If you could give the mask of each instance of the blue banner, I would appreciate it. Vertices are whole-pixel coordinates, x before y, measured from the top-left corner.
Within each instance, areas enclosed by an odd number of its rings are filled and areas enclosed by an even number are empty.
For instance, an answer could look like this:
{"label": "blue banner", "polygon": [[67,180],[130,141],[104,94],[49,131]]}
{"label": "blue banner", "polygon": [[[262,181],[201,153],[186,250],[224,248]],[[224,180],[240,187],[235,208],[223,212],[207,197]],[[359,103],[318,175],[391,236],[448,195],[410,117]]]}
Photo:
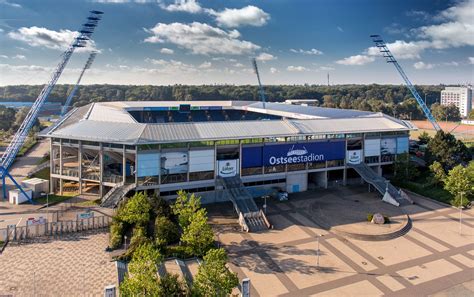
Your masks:
{"label": "blue banner", "polygon": [[262,146],[244,147],[246,146],[242,147],[242,163],[241,167],[243,168],[260,167],[262,166]]}
{"label": "blue banner", "polygon": [[262,147],[242,147],[242,168],[265,166],[271,166],[312,162],[318,162],[345,159],[345,141],[334,141],[332,142],[312,142],[306,143],[284,144],[266,145]]}
{"label": "blue banner", "polygon": [[345,158],[345,141],[339,141],[335,142],[323,142],[301,143],[294,144],[272,145],[264,146],[263,151],[263,164],[266,166],[270,166],[290,164],[336,160]]}

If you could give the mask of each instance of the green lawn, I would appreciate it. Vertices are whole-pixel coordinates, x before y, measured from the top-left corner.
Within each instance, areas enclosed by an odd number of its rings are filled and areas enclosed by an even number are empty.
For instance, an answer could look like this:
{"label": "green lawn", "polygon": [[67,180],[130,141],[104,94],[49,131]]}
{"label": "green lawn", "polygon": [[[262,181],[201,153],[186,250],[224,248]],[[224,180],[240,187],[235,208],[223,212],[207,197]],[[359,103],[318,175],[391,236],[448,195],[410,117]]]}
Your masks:
{"label": "green lawn", "polygon": [[28,137],[24,144],[18,153],[18,155],[16,156],[20,157],[26,154],[37,142],[36,138],[34,137]]}
{"label": "green lawn", "polygon": [[[62,202],[71,198],[73,196],[64,196],[52,194],[50,194],[48,198],[49,202],[49,205],[58,203]],[[47,202],[47,197],[45,196],[39,198],[34,200],[37,204],[46,204]]]}
{"label": "green lawn", "polygon": [[425,173],[416,179],[411,181],[399,182],[394,182],[395,185],[399,187],[405,188],[420,195],[425,196],[444,203],[450,204],[450,202],[453,198],[451,194],[440,186],[432,185],[429,181],[429,173]]}
{"label": "green lawn", "polygon": [[39,171],[32,176],[34,178],[38,178],[48,180],[50,179],[50,168],[48,167]]}
{"label": "green lawn", "polygon": [[98,199],[94,200],[89,200],[77,203],[76,205],[79,206],[96,206],[100,205],[101,199]]}

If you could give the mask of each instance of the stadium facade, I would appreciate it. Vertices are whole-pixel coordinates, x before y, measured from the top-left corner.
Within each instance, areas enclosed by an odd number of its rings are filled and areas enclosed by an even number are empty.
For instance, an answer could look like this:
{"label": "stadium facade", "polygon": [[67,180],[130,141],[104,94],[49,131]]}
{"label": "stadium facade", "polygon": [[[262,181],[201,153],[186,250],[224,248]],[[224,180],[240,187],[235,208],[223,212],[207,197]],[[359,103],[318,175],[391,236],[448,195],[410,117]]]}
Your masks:
{"label": "stadium facade", "polygon": [[264,103],[249,101],[204,101],[178,102],[149,101],[145,102],[115,102],[93,103],[73,110],[41,135],[50,138],[51,190],[60,193],[71,191],[96,194],[101,197],[118,190],[150,190],[164,197],[174,198],[179,189],[200,193],[205,203],[226,199],[218,193],[223,187],[221,180],[226,177],[239,177],[244,186],[257,196],[260,191],[278,188],[290,192],[300,192],[312,187],[328,187],[362,181],[360,175],[350,165],[364,164],[380,175],[395,161],[398,155],[408,151],[409,131],[415,129],[410,122],[399,120],[381,113],[305,106],[277,103]]}

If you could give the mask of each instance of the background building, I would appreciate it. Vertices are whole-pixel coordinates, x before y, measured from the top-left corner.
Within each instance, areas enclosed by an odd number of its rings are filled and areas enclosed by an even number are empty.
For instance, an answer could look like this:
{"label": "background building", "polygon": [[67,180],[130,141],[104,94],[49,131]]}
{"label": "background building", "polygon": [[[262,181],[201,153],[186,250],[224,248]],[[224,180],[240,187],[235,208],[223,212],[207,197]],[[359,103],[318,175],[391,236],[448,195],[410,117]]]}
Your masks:
{"label": "background building", "polygon": [[447,87],[441,91],[441,104],[446,106],[453,105],[457,106],[460,112],[461,117],[467,117],[472,108],[473,102],[472,93],[472,89],[469,85],[468,87]]}

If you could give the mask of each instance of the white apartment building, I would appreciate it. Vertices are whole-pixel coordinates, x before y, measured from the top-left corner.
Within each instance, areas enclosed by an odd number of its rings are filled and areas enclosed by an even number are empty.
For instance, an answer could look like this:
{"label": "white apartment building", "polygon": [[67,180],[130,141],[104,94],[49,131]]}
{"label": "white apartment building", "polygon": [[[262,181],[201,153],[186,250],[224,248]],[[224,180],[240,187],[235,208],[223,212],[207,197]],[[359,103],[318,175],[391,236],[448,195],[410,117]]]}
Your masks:
{"label": "white apartment building", "polygon": [[461,117],[467,117],[472,108],[473,103],[472,102],[473,98],[472,97],[472,91],[471,87],[447,87],[441,91],[441,105],[454,105],[458,107],[460,112]]}

